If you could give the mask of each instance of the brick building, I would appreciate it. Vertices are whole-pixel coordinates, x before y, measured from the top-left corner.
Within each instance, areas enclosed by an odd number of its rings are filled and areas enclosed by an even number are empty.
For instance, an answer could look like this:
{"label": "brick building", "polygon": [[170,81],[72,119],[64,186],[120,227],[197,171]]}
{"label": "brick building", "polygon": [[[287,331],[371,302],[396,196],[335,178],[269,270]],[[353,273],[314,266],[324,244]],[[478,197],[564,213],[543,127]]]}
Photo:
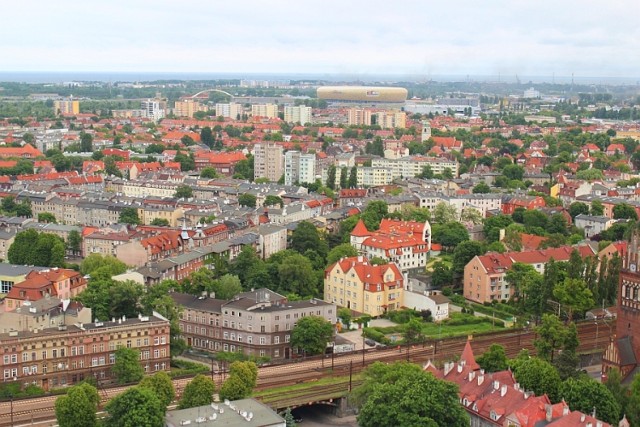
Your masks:
{"label": "brick building", "polygon": [[34,384],[46,390],[77,383],[93,375],[98,381],[107,381],[112,379],[111,367],[115,362],[115,352],[117,348],[124,346],[140,351],[140,362],[147,373],[170,369],[169,334],[170,325],[168,320],[154,313],[153,316],[128,319],[113,319],[109,321],[70,325],[64,325],[48,328],[0,333],[0,363],[4,381],[18,381],[24,385]]}

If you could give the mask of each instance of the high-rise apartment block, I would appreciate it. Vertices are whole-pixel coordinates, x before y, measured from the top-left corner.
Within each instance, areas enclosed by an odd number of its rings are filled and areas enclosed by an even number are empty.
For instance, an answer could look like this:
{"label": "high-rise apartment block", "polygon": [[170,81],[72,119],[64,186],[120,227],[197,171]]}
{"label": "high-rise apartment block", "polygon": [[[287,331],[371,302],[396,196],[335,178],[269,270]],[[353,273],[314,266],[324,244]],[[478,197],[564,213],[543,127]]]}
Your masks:
{"label": "high-rise apartment block", "polygon": [[72,99],[74,98],[70,98],[65,100],[58,100],[54,101],[54,113],[63,115],[70,114],[68,115],[76,114],[80,114],[79,105],[79,101]]}
{"label": "high-rise apartment block", "polygon": [[241,104],[233,103],[217,103],[215,107],[216,115],[221,116],[226,118],[230,118],[235,120],[242,116],[243,110]]}
{"label": "high-rise apartment block", "polygon": [[256,104],[251,106],[251,112],[252,116],[256,117],[277,118],[278,116],[278,108],[277,104]]}
{"label": "high-rise apartment block", "polygon": [[174,115],[178,117],[193,117],[196,112],[204,111],[208,111],[208,107],[193,99],[183,99],[185,100],[175,102]]}
{"label": "high-rise apartment block", "polygon": [[160,101],[156,100],[149,99],[141,102],[141,109],[143,112],[143,117],[151,119],[155,121],[159,121],[161,119],[165,116],[165,110],[161,108]]}
{"label": "high-rise apartment block", "polygon": [[371,109],[361,108],[352,108],[348,110],[348,125],[353,126],[370,126],[375,124],[384,129],[402,128],[406,128],[406,113],[401,111],[393,110],[376,111]]}
{"label": "high-rise apartment block", "polygon": [[284,159],[282,146],[274,144],[263,143],[254,145],[254,179],[265,178],[272,182],[276,182],[280,179],[284,172]]}
{"label": "high-rise apartment block", "polygon": [[299,123],[303,125],[311,122],[312,116],[312,108],[304,106],[284,106],[284,121],[291,123]]}
{"label": "high-rise apartment block", "polygon": [[285,185],[294,185],[296,182],[301,183],[311,183],[315,182],[316,176],[316,159],[315,154],[303,154],[298,151],[288,151],[285,155]]}

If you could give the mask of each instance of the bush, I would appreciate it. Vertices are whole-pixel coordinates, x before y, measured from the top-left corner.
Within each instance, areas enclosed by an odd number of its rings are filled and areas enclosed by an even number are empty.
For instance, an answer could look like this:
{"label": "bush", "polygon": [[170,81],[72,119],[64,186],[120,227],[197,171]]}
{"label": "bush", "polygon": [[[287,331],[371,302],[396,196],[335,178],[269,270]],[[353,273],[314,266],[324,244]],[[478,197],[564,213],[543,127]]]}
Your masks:
{"label": "bush", "polygon": [[404,310],[397,310],[388,312],[387,315],[388,319],[395,323],[402,324],[408,323],[411,319],[411,318],[415,317],[422,318],[421,314],[417,311],[412,309],[406,309]]}

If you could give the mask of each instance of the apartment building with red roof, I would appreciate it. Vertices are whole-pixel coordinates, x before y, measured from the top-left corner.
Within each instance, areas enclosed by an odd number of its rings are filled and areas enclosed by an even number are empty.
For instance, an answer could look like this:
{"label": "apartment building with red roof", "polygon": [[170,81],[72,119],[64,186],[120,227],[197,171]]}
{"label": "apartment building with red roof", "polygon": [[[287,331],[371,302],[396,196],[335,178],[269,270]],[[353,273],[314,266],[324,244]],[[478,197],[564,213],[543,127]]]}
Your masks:
{"label": "apartment building with red roof", "polygon": [[324,300],[372,316],[380,316],[388,310],[400,309],[403,301],[404,277],[396,264],[392,263],[380,265],[372,265],[366,257],[362,256],[343,258],[325,269],[324,286]]}
{"label": "apartment building with red roof", "polygon": [[533,196],[517,195],[503,199],[502,204],[502,212],[509,215],[513,213],[517,207],[521,207],[527,210],[535,209],[547,206],[543,198],[539,196]]}
{"label": "apartment building with red roof", "polygon": [[244,153],[240,151],[226,152],[213,152],[201,151],[196,153],[194,158],[196,170],[201,170],[207,167],[213,167],[220,175],[229,176],[233,175],[235,166],[239,161],[247,159]]}
{"label": "apartment building with red roof", "polygon": [[[563,401],[553,404],[547,395],[537,396],[532,392],[524,389],[517,382],[511,370],[489,373],[481,369],[475,359],[471,344],[468,340],[458,362],[445,363],[443,369],[437,369],[429,361],[423,369],[438,378],[458,385],[460,402],[471,418],[471,426],[478,427],[498,426],[503,427],[611,427],[611,425],[579,411],[571,411],[567,403]],[[624,417],[618,427],[629,427],[628,423]]]}
{"label": "apartment building with red roof", "polygon": [[423,269],[426,265],[431,244],[431,227],[429,222],[404,221],[387,219],[383,219],[378,230],[374,231],[369,231],[363,221],[359,220],[351,234],[350,242],[355,249],[369,258],[380,257],[396,264],[403,271],[414,269]]}
{"label": "apartment building with red roof", "polygon": [[24,281],[14,284],[7,296],[5,300],[5,310],[12,311],[21,306],[27,301],[37,301],[43,298],[52,297],[57,297],[61,299],[70,299],[76,296],[85,289],[87,285],[87,281],[80,273],[70,269],[53,268],[40,271],[32,271],[26,275]]}
{"label": "apartment building with red roof", "polygon": [[34,159],[41,156],[44,156],[43,153],[36,148],[29,144],[25,144],[24,146],[20,147],[0,147],[0,158],[9,158],[14,157],[19,158]]}
{"label": "apartment building with red roof", "polygon": [[590,245],[581,245],[576,247],[566,246],[541,250],[533,250],[520,252],[492,253],[475,257],[465,266],[463,280],[463,294],[466,299],[479,303],[508,300],[514,295],[514,289],[506,282],[505,277],[507,272],[515,262],[525,263],[531,265],[540,273],[544,273],[545,265],[552,259],[559,262],[568,261],[573,250],[577,250],[581,257],[584,258],[597,255]]}

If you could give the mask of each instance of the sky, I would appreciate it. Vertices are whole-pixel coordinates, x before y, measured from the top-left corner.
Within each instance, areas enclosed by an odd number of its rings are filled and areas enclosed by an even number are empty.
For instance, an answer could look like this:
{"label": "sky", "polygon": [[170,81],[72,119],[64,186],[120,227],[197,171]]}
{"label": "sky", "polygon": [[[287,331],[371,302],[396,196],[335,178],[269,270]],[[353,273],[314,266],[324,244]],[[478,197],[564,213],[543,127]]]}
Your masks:
{"label": "sky", "polygon": [[60,0],[2,1],[0,32],[0,72],[24,71],[238,73],[326,74],[418,76],[457,75],[547,76],[640,77],[640,0],[509,0],[408,1],[350,0],[307,1],[303,0],[239,0],[235,1],[197,0],[116,0],[100,1]]}

